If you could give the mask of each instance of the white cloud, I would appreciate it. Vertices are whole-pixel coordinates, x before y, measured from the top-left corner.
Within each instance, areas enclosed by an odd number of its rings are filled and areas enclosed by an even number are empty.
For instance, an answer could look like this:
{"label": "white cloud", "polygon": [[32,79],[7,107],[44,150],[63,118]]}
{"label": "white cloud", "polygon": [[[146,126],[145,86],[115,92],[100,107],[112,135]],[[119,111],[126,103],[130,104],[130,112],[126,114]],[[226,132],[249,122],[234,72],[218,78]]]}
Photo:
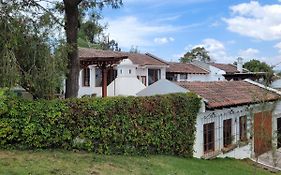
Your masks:
{"label": "white cloud", "polygon": [[217,27],[221,25],[220,22],[221,21],[216,21],[210,24],[212,25],[209,26],[213,27]]}
{"label": "white cloud", "polygon": [[232,63],[235,61],[235,57],[231,56],[228,55],[225,48],[224,43],[218,40],[211,38],[206,38],[208,39],[204,39],[200,44],[194,45],[189,45],[185,47],[185,52],[178,54],[174,54],[173,57],[175,58],[179,58],[183,56],[186,52],[196,47],[203,47],[208,51],[211,58],[213,60],[220,63]]}
{"label": "white cloud", "polygon": [[239,52],[239,56],[243,57],[241,58],[251,59],[255,58],[257,55],[258,53],[259,55],[260,51],[256,49],[252,48],[247,48],[249,49],[242,50]]}
{"label": "white cloud", "polygon": [[[173,33],[183,29],[185,27],[180,27],[168,25],[158,25],[153,23],[145,22],[140,21],[137,17],[131,16],[123,16],[125,17],[121,17],[114,19],[106,19],[104,20],[108,22],[108,27],[107,31],[110,35],[110,38],[116,40],[119,44],[122,47],[129,48],[133,45],[140,46],[138,47],[151,46],[156,44],[152,41],[151,43],[151,38],[155,38],[156,43],[161,42],[161,38],[156,39],[157,35]],[[174,39],[170,37],[171,38],[167,38],[167,41],[173,41]],[[162,41],[162,42],[166,42],[163,39],[162,37]]]}
{"label": "white cloud", "polygon": [[238,33],[242,35],[262,40],[276,40],[281,39],[281,4],[262,5],[257,1],[252,1],[248,3],[243,3],[230,7],[231,11],[232,11],[233,17],[227,19],[223,19],[228,25],[228,30]]}
{"label": "white cloud", "polygon": [[154,39],[154,42],[157,44],[161,44],[159,45],[163,44],[166,44],[174,41],[175,39],[172,37],[164,37],[158,38],[158,37]]}
{"label": "white cloud", "polygon": [[280,42],[278,43],[274,46],[274,47],[278,49],[281,54],[281,42]]}
{"label": "white cloud", "polygon": [[212,59],[217,62],[229,62],[233,59],[227,55],[226,50],[224,44],[222,42],[215,39],[209,38],[206,39],[204,39],[201,44],[195,46],[193,47],[197,47],[199,46],[203,47],[208,51],[211,58]]}

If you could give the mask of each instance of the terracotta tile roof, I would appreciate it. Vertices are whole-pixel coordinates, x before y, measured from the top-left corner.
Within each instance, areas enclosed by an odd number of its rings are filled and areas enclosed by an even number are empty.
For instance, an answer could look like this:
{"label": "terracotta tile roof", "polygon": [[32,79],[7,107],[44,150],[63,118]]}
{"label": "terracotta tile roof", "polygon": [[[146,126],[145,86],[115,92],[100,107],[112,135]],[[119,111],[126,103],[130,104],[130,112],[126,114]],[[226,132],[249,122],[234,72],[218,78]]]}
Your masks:
{"label": "terracotta tile roof", "polygon": [[164,61],[150,54],[133,53],[126,53],[127,56],[128,54],[128,59],[129,59],[135,64],[143,66],[148,65],[155,65],[166,66],[169,64]]}
{"label": "terracotta tile roof", "polygon": [[122,52],[118,52],[107,50],[101,50],[90,48],[79,48],[79,50],[78,52],[80,60],[87,60],[95,58],[96,59],[102,59],[123,58],[121,59],[127,58],[129,59],[135,64],[143,66],[146,65],[161,65],[159,66],[169,65],[166,62],[150,54],[132,53]]}
{"label": "terracotta tile roof", "polygon": [[167,68],[167,72],[174,73],[179,73],[196,74],[206,74],[210,73],[208,71],[201,68],[193,64],[189,63],[170,63],[169,66],[169,68]]}
{"label": "terracotta tile roof", "polygon": [[231,64],[225,64],[215,63],[211,63],[209,64],[215,67],[225,71],[227,73],[225,74],[230,74],[239,73],[239,71],[238,71],[236,66]]}
{"label": "terracotta tile roof", "polygon": [[127,58],[127,55],[121,52],[117,52],[108,50],[101,50],[90,48],[79,48],[78,51],[78,53],[80,60],[94,58],[98,58],[96,59],[101,58],[101,59],[104,58]]}
{"label": "terracotta tile roof", "polygon": [[178,82],[177,84],[197,94],[206,100],[207,100],[207,108],[211,109],[214,108],[218,108],[230,106],[234,106],[255,103],[261,101],[261,99],[268,101],[272,101],[277,100],[281,98],[278,94],[264,89],[248,82],[244,81],[218,81],[216,82]]}

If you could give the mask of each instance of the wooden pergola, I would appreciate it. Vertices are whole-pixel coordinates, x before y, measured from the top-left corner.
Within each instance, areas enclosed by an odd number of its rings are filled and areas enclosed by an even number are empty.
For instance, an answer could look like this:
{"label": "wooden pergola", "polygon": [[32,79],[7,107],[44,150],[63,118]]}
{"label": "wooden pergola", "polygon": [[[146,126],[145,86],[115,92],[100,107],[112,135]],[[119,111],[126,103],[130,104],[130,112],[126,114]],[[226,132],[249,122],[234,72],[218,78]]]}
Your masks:
{"label": "wooden pergola", "polygon": [[99,50],[91,48],[79,48],[79,54],[80,64],[82,68],[88,67],[90,65],[94,65],[101,69],[102,73],[102,97],[106,97],[107,95],[107,86],[108,70],[114,66],[115,65],[119,64],[120,61],[129,57],[123,53],[119,52],[112,51],[106,50]]}

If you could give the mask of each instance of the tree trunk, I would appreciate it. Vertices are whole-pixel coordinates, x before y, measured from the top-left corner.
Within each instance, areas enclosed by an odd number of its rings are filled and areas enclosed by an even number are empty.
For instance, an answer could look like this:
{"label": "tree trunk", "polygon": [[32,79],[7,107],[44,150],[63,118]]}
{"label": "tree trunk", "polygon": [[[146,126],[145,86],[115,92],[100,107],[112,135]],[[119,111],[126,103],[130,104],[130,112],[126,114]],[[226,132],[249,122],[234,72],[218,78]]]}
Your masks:
{"label": "tree trunk", "polygon": [[66,23],[65,28],[66,26],[66,31],[67,43],[71,46],[71,50],[68,53],[68,71],[66,82],[66,92],[65,96],[66,98],[77,97],[79,88],[79,79],[80,63],[78,55],[77,37],[78,33],[78,22],[79,24],[78,15],[79,17],[78,4],[82,1],[70,0],[64,0],[65,12]]}

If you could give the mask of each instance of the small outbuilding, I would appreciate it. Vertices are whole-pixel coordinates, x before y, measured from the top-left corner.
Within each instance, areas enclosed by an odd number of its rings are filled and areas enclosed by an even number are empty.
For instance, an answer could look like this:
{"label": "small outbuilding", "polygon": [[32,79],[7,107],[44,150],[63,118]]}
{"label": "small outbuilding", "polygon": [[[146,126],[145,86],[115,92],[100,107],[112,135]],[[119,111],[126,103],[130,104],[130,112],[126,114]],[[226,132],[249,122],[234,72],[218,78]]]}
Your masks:
{"label": "small outbuilding", "polygon": [[179,82],[175,83],[165,80],[151,85],[137,94],[139,96],[148,96],[173,93],[182,92],[193,92],[202,98],[202,105],[197,117],[196,124],[196,137],[194,147],[194,157],[201,158],[212,158],[217,156],[222,157],[247,158],[253,157],[265,153],[274,147],[281,148],[281,132],[276,132],[281,125],[281,111],[276,110],[281,96],[277,91],[250,80],[236,81],[197,82]]}

